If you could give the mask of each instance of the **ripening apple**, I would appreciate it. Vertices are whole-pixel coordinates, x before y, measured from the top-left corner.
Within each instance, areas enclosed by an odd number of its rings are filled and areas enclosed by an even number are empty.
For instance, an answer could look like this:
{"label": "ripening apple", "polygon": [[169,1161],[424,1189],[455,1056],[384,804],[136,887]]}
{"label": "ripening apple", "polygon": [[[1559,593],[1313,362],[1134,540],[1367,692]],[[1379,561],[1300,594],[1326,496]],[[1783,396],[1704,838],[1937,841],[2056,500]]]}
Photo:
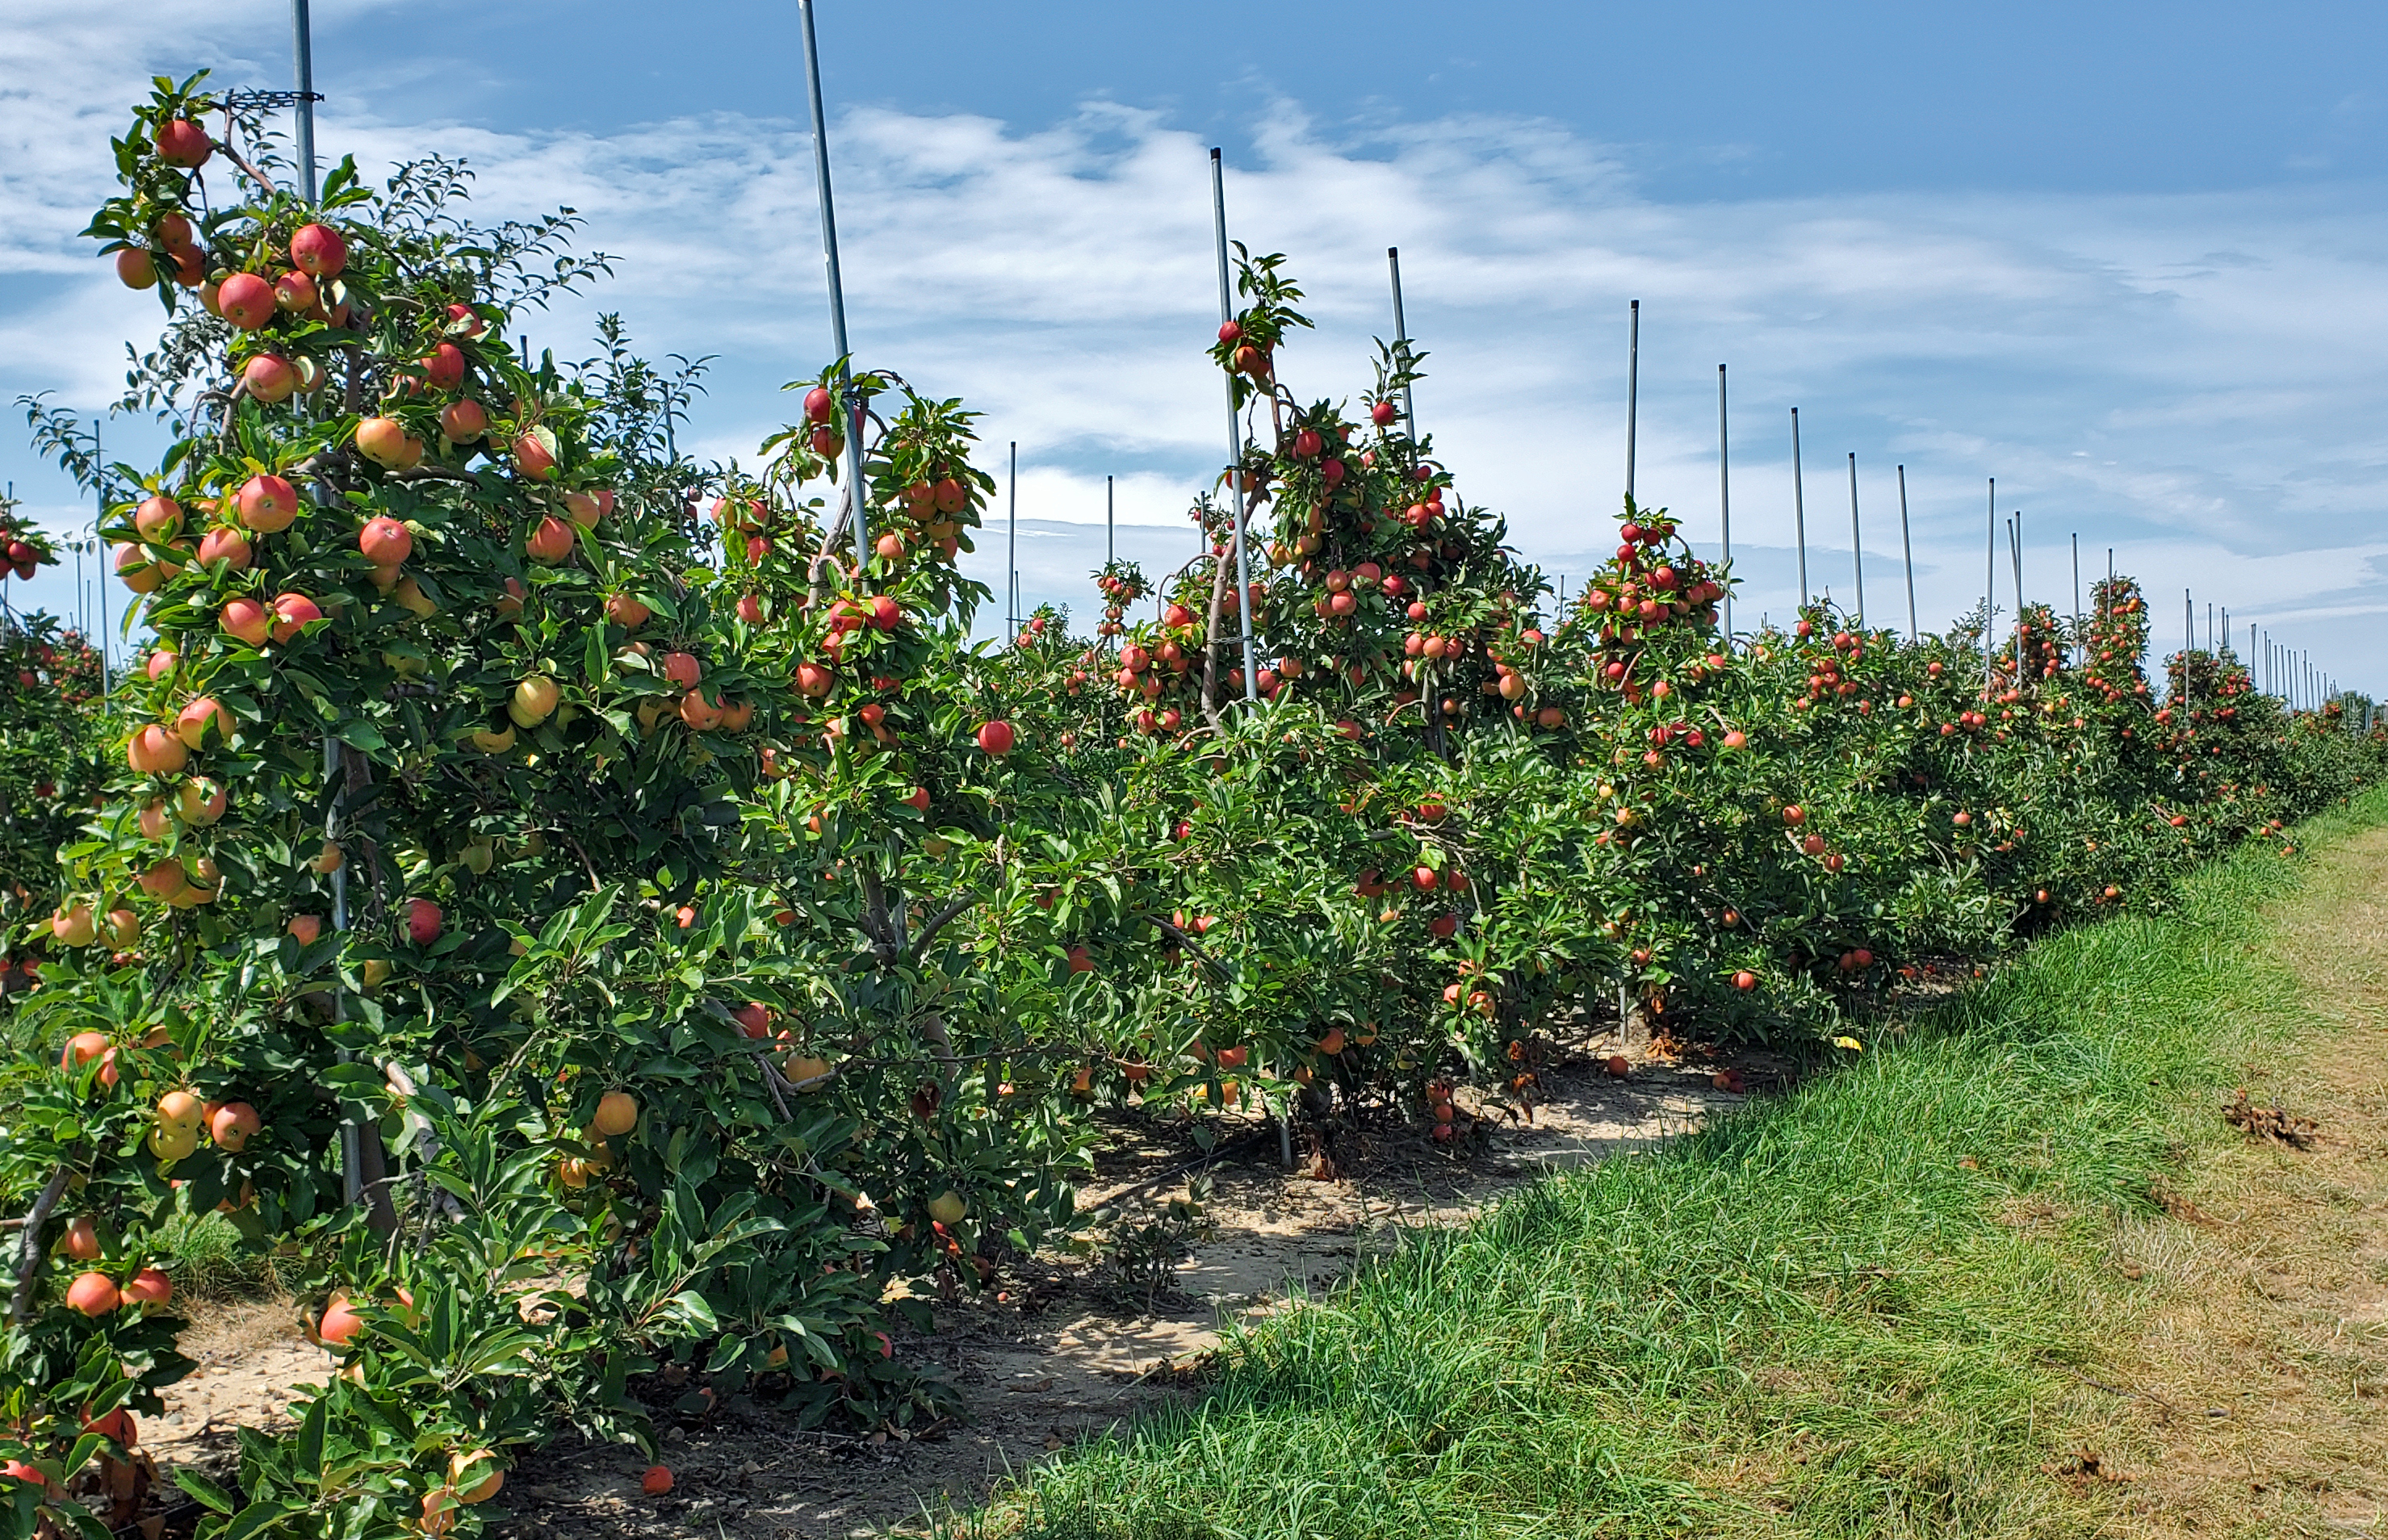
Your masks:
{"label": "ripening apple", "polygon": [[557,469],[557,449],[553,434],[544,428],[532,428],[518,435],[511,446],[518,473],[531,480],[547,481],[554,478]]}
{"label": "ripening apple", "polygon": [[319,1340],[329,1346],[343,1347],[349,1344],[364,1325],[361,1316],[346,1296],[336,1294],[328,1300],[316,1324],[315,1333]]}
{"label": "ripening apple", "polygon": [[271,634],[276,644],[286,644],[296,637],[303,625],[323,619],[323,611],[311,598],[292,592],[284,592],[273,600],[274,621]]}
{"label": "ripening apple", "polygon": [[551,564],[566,561],[576,549],[576,538],[573,527],[569,523],[551,515],[542,517],[526,541],[526,552],[535,561]]}
{"label": "ripening apple", "polygon": [[[171,1302],[172,1288],[169,1276],[156,1267],[145,1266],[121,1290],[121,1299],[123,1304],[141,1306],[144,1314],[152,1313]],[[121,1440],[128,1445],[134,1442],[133,1425],[131,1414],[119,1407],[118,1415],[123,1418]]]}
{"label": "ripening apple", "polygon": [[203,695],[187,701],[176,715],[173,731],[189,749],[197,750],[206,747],[211,727],[218,741],[228,739],[235,729],[235,721],[227,708],[213,696]]}
{"label": "ripening apple", "polygon": [[194,777],[181,784],[176,792],[176,814],[185,825],[195,827],[210,827],[220,820],[227,807],[228,790],[222,785],[206,777]]}
{"label": "ripening apple", "polygon": [[293,266],[318,280],[337,277],[345,268],[347,255],[344,238],[335,230],[323,224],[311,222],[302,226],[293,234],[290,243],[290,254]]}
{"label": "ripening apple", "polygon": [[575,524],[583,529],[593,529],[603,517],[603,507],[596,497],[587,492],[576,491],[565,493],[563,500],[567,513]]}
{"label": "ripening apple", "polygon": [[159,274],[157,259],[150,251],[127,246],[117,252],[114,265],[119,279],[126,287],[136,290],[145,290],[156,285]]}
{"label": "ripening apple", "polygon": [[268,405],[278,404],[289,398],[296,391],[298,382],[297,371],[287,360],[275,354],[260,353],[250,358],[244,366],[242,373],[243,387],[251,398]]}
{"label": "ripening apple", "polygon": [[402,522],[387,515],[379,515],[366,522],[358,535],[358,549],[376,567],[394,568],[404,562],[413,553],[413,536]]}
{"label": "ripening apple", "polygon": [[297,939],[302,947],[313,945],[321,936],[323,925],[321,916],[310,914],[292,916],[286,928],[288,934]]}
{"label": "ripening apple", "polygon": [[151,557],[141,545],[127,543],[115,548],[114,568],[120,578],[131,592],[145,594],[154,592],[181,570],[179,565],[166,559]]}
{"label": "ripening apple", "polygon": [[155,147],[159,158],[169,165],[194,170],[204,164],[212,153],[213,144],[201,124],[186,119],[176,119],[160,125],[156,135]]}
{"label": "ripening apple", "polygon": [[172,539],[183,529],[184,516],[181,507],[171,499],[161,494],[151,496],[140,504],[134,514],[135,528],[145,539],[153,543],[163,544]]}
{"label": "ripening apple", "polygon": [[616,1090],[605,1092],[599,1101],[591,1126],[596,1132],[609,1138],[624,1136],[635,1128],[640,1111],[638,1102],[627,1092]]}
{"label": "ripening apple", "polygon": [[128,740],[126,755],[129,767],[139,775],[171,775],[180,772],[187,763],[188,748],[176,734],[160,724],[148,724],[135,730]]}
{"label": "ripening apple", "polygon": [[278,475],[261,474],[251,477],[240,489],[237,499],[238,521],[248,530],[262,534],[273,534],[288,528],[298,514],[298,495],[290,483]]}
{"label": "ripening apple", "polygon": [[698,660],[691,653],[676,650],[666,654],[663,661],[663,673],[669,681],[684,689],[693,688],[702,679],[702,667]]}
{"label": "ripening apple", "polygon": [[77,903],[54,912],[50,928],[54,939],[70,947],[83,947],[92,945],[97,936],[97,921],[90,903]]}
{"label": "ripening apple", "polygon": [[431,353],[419,361],[426,381],[434,389],[444,391],[454,389],[463,380],[466,365],[464,355],[455,344],[444,341],[436,345]]}
{"label": "ripening apple", "polygon": [[278,309],[296,314],[303,314],[317,309],[322,300],[319,287],[311,276],[302,271],[292,271],[284,272],[274,281],[273,289],[275,303]]}
{"label": "ripening apple", "polygon": [[524,677],[514,688],[508,710],[516,725],[525,727],[537,726],[554,713],[560,699],[560,689],[555,680],[542,674]]}
{"label": "ripening apple", "polygon": [[211,567],[220,562],[227,564],[229,572],[244,572],[249,570],[254,561],[254,549],[242,532],[233,526],[220,526],[211,529],[202,536],[197,548],[197,560],[201,565]]}
{"label": "ripening apple", "polygon": [[120,1306],[121,1298],[120,1291],[112,1280],[99,1272],[86,1272],[77,1277],[69,1286],[66,1296],[68,1306],[93,1319],[111,1313]]}
{"label": "ripening apple", "polygon": [[426,619],[438,612],[438,607],[413,577],[406,577],[397,583],[391,593],[392,600],[419,619]]}
{"label": "ripening apple", "polygon": [[438,939],[441,932],[444,917],[440,907],[430,900],[419,897],[408,901],[406,921],[409,937],[417,946],[428,946]]}
{"label": "ripening apple", "polygon": [[271,637],[273,623],[265,607],[254,599],[244,596],[229,600],[220,610],[220,627],[227,634],[251,646],[261,646]]}
{"label": "ripening apple", "polygon": [[139,927],[137,917],[132,911],[121,907],[108,911],[102,921],[101,936],[112,949],[119,951],[130,950],[139,940]]}
{"label": "ripening apple", "polygon": [[440,410],[439,423],[442,435],[452,444],[464,444],[480,440],[487,432],[489,422],[486,410],[479,402],[467,398],[448,402]]}
{"label": "ripening apple", "polygon": [[369,417],[361,421],[356,431],[355,440],[359,452],[383,468],[395,471],[410,469],[420,461],[424,451],[423,441],[408,434],[402,422],[389,417]]}
{"label": "ripening apple", "polygon": [[210,1136],[217,1146],[229,1152],[238,1153],[244,1149],[248,1140],[261,1130],[261,1119],[254,1107],[246,1102],[232,1102],[219,1108],[210,1120]]}
{"label": "ripening apple", "polygon": [[240,330],[254,331],[265,325],[276,313],[275,290],[265,279],[254,273],[237,272],[226,277],[216,291],[216,309],[226,322]]}
{"label": "ripening apple", "polygon": [[611,622],[627,629],[636,629],[653,616],[650,608],[629,594],[617,592],[607,596],[604,604],[604,612]]}

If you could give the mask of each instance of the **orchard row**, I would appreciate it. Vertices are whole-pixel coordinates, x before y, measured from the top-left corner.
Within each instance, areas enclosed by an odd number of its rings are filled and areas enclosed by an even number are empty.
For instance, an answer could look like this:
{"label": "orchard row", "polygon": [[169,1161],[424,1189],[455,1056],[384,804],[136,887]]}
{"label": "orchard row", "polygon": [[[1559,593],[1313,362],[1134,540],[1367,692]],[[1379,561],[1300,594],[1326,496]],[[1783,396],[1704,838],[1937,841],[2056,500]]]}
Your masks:
{"label": "orchard row", "polygon": [[[823,371],[751,471],[693,466],[669,448],[687,392],[618,343],[578,368],[517,351],[515,313],[595,271],[560,252],[568,220],[470,227],[455,169],[425,161],[369,188],[345,162],[311,204],[276,183],[253,135],[196,81],[163,84],[116,149],[123,188],[92,224],[119,273],[168,303],[166,335],[134,385],[178,429],[106,524],[153,645],[101,711],[27,693],[6,730],[107,735],[108,772],[35,799],[70,833],[54,866],[7,874],[44,905],[8,937],[19,979],[0,1197],[24,1218],[7,1347],[14,1521],[26,1533],[155,1511],[136,1422],[184,1373],[169,1236],[206,1221],[300,1269],[309,1328],[338,1360],[287,1435],[246,1434],[235,1486],[185,1482],[220,1527],[365,1535],[475,1532],[516,1457],[565,1427],[630,1441],[743,1396],[810,1423],[904,1428],[952,1404],[895,1345],[932,1307],[1073,1229],[1094,1104],[1292,1119],[1319,1140],[1365,1117],[1457,1150],[1477,1135],[1453,1088],[1524,1105],[1557,1045],[1614,1008],[1675,1035],[1804,1041],[1861,1034],[1872,998],[1924,958],[1987,958],[2049,925],[2164,900],[2184,865],[2344,795],[2380,757],[2332,715],[2288,717],[2228,658],[2191,657],[2159,711],[2140,673],[2146,607],[2127,580],[2103,585],[2083,636],[2034,610],[2014,637],[1902,640],[1818,611],[1736,646],[1714,629],[1731,574],[1691,551],[1665,513],[1628,507],[1615,559],[1564,609],[1395,407],[1412,376],[1387,358],[1354,403],[1298,398],[1281,380],[1302,297],[1275,257],[1240,263],[1243,308],[1213,345],[1251,429],[1236,477],[1266,563],[1248,588],[1235,574],[1233,514],[1196,499],[1206,550],[1167,574],[1107,567],[1091,638],[1046,613],[999,649],[967,639],[984,590],[959,574],[993,482],[972,463],[972,414],[888,374]],[[1248,614],[1261,646],[1248,704],[1239,637]],[[863,486],[838,481],[847,445],[862,447]]]}

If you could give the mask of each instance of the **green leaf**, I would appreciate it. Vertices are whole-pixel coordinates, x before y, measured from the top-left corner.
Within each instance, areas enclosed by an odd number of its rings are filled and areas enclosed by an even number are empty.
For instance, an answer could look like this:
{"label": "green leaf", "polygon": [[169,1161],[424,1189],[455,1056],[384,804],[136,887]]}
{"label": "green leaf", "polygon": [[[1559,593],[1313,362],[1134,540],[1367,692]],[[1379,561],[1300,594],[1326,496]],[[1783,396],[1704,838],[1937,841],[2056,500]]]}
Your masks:
{"label": "green leaf", "polygon": [[235,1512],[237,1506],[235,1499],[206,1476],[186,1466],[178,1466],[174,1472],[174,1479],[177,1485],[191,1497],[214,1512],[230,1515]]}

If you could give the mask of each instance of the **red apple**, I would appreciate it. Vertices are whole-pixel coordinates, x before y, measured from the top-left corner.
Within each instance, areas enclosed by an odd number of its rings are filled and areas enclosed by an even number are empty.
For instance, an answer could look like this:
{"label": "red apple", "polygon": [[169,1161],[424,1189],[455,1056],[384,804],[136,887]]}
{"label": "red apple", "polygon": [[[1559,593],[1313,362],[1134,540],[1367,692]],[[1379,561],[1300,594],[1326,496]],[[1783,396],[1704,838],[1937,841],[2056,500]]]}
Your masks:
{"label": "red apple", "polygon": [[224,320],[239,330],[253,331],[266,324],[276,314],[275,290],[265,279],[254,273],[239,272],[228,276],[216,291],[216,309]]}
{"label": "red apple", "polygon": [[202,126],[194,120],[177,119],[159,125],[155,143],[158,157],[170,165],[189,169],[202,166],[211,155],[214,145]]}
{"label": "red apple", "polygon": [[362,526],[358,537],[359,549],[371,563],[378,567],[395,567],[404,562],[413,553],[413,537],[406,526],[397,519],[383,515],[370,520]]}
{"label": "red apple", "polygon": [[414,898],[408,902],[406,922],[409,937],[416,946],[428,946],[440,936],[444,915],[437,903],[424,898]]}
{"label": "red apple", "polygon": [[419,361],[426,380],[432,388],[443,391],[454,389],[463,380],[466,365],[464,355],[455,344],[444,341],[436,345],[431,353]]}
{"label": "red apple", "polygon": [[994,757],[1001,757],[1010,752],[1016,744],[1015,729],[1008,721],[989,721],[980,727],[976,736],[976,741],[983,751]]}
{"label": "red apple", "polygon": [[298,495],[290,483],[276,474],[259,474],[244,485],[237,498],[239,522],[249,530],[262,534],[277,533],[289,527],[298,514]]}
{"label": "red apple", "polygon": [[289,398],[296,391],[298,382],[298,372],[286,360],[270,352],[252,356],[243,367],[242,385],[251,398],[268,405],[278,404]]}
{"label": "red apple", "polygon": [[136,290],[146,290],[155,285],[159,276],[158,259],[148,251],[138,247],[125,246],[117,251],[114,266],[119,279],[126,287]]}
{"label": "red apple", "polygon": [[251,646],[262,646],[272,634],[273,623],[265,607],[254,599],[244,596],[228,600],[220,611],[220,627],[227,634]]}
{"label": "red apple", "polygon": [[272,629],[273,639],[279,644],[286,644],[297,636],[301,626],[323,618],[323,612],[314,601],[305,596],[291,591],[276,596],[273,605],[275,620]]}
{"label": "red apple", "polygon": [[173,729],[177,737],[191,750],[206,748],[211,726],[217,742],[228,739],[235,730],[235,721],[229,710],[213,697],[202,695],[187,702],[177,714]]}
{"label": "red apple", "polygon": [[464,444],[480,440],[487,432],[489,422],[486,410],[479,402],[466,398],[445,404],[439,415],[439,424],[443,435],[453,444]]}
{"label": "red apple", "polygon": [[540,429],[531,429],[518,435],[512,447],[517,471],[529,479],[542,481],[554,479],[557,467],[552,435]]}
{"label": "red apple", "polygon": [[335,230],[323,224],[311,222],[302,226],[293,234],[290,243],[291,260],[295,268],[315,278],[326,279],[337,276],[345,268],[347,255],[344,238]]}
{"label": "red apple", "polygon": [[526,550],[533,560],[551,564],[567,560],[576,549],[574,527],[568,523],[551,515],[543,517],[526,541]]}
{"label": "red apple", "polygon": [[388,470],[403,470],[411,468],[420,461],[424,451],[423,442],[408,434],[404,423],[397,419],[386,417],[367,417],[360,422],[355,436],[357,448],[366,458]]}
{"label": "red apple", "polygon": [[220,561],[228,563],[230,571],[245,572],[252,565],[254,554],[250,544],[238,529],[225,526],[211,529],[200,538],[197,549],[197,560],[203,565],[211,566]]}

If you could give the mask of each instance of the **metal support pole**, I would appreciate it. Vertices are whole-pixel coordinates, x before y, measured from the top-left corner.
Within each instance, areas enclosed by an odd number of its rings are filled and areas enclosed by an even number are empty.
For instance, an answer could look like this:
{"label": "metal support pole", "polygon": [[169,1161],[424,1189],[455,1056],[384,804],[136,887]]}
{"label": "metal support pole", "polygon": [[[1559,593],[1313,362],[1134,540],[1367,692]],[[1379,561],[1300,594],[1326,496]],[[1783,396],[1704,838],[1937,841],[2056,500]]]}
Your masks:
{"label": "metal support pole", "polygon": [[97,532],[105,519],[107,501],[106,490],[107,477],[106,463],[101,451],[100,421],[95,416],[93,426],[95,489],[96,510],[94,529],[94,556],[99,569],[98,596],[100,621],[98,635],[103,687],[102,701],[106,702],[110,692],[109,651],[112,629],[108,614],[108,567],[102,557],[106,548]]}
{"label": "metal support pole", "polygon": [[2013,637],[2015,670],[2015,683],[2018,688],[2023,684],[2026,665],[2024,613],[2025,608],[2021,548],[2022,515],[2019,511],[2010,521],[2008,525],[2016,605]]}
{"label": "metal support pole", "polygon": [[1106,564],[1107,568],[1115,562],[1115,509],[1113,477],[1110,474],[1106,474]]}
{"label": "metal support pole", "polygon": [[2070,536],[2072,568],[2073,613],[2075,632],[2075,644],[2085,659],[2087,651],[2086,644],[2081,637],[2082,624],[2081,593],[2078,553],[2078,536],[2076,531]]}
{"label": "metal support pole", "polygon": [[[1397,247],[1388,246],[1388,256],[1396,336],[1396,358],[1405,373],[1411,365]],[[1411,386],[1405,382],[1403,387],[1404,401],[1403,406],[1404,429],[1415,442],[1417,435]]]}
{"label": "metal support pole", "polygon": [[294,50],[296,92],[295,115],[297,164],[304,200],[311,204],[317,196],[317,170],[312,107],[311,48],[309,0],[294,0]]}
{"label": "metal support pole", "polygon": [[1626,454],[1626,496],[1630,502],[1635,491],[1635,464],[1638,394],[1638,351],[1639,299],[1630,301],[1629,324],[1629,391]]}
{"label": "metal support pole", "polygon": [[[1721,362],[1718,367],[1719,395],[1720,494],[1722,563],[1729,569],[1732,558],[1731,544],[1727,366]],[[1729,583],[1722,597],[1722,613],[1724,636],[1729,650],[1733,637],[1731,588]]]}
{"label": "metal support pole", "polygon": [[1862,567],[1862,548],[1859,504],[1857,463],[1855,454],[1852,450],[1848,455],[1849,486],[1852,529],[1853,561],[1855,567],[1855,615],[1859,630],[1864,630],[1864,606]]}
{"label": "metal support pole", "polygon": [[[1257,701],[1257,679],[1251,616],[1253,608],[1249,560],[1246,505],[1241,475],[1242,442],[1240,420],[1235,407],[1233,375],[1228,378],[1229,477],[1235,523],[1234,542],[1239,590],[1238,616],[1240,621],[1242,668],[1245,699],[1250,702]],[[1222,327],[1233,319],[1221,149],[1213,147],[1211,158]]]}
{"label": "metal support pole", "polygon": [[1007,645],[1015,644],[1021,623],[1019,585],[1017,563],[1017,442],[1010,441],[1010,448],[1008,557],[1007,562],[1008,583],[1007,593],[1008,620]]}
{"label": "metal support pole", "polygon": [[1986,604],[1983,645],[1985,664],[1984,689],[1986,699],[1992,682],[1995,650],[1994,636],[1997,518],[1995,509],[1995,476],[1988,479],[1988,499],[1986,559]]}
{"label": "metal support pole", "polygon": [[1804,537],[1804,483],[1801,457],[1798,409],[1795,406],[1790,409],[1794,460],[1795,486],[1795,542],[1797,547],[1800,603],[1803,610],[1808,606],[1810,596]]}
{"label": "metal support pole", "polygon": [[1911,644],[1918,642],[1920,634],[1918,625],[1907,494],[1903,464],[1898,467],[1902,549],[1910,621]]}
{"label": "metal support pole", "polygon": [[857,581],[870,561],[866,489],[862,480],[861,438],[865,420],[860,395],[852,383],[849,359],[850,349],[845,310],[823,102],[815,31],[813,0],[798,0],[806,65],[832,331],[832,345],[837,360],[838,394],[846,414],[845,455]]}

